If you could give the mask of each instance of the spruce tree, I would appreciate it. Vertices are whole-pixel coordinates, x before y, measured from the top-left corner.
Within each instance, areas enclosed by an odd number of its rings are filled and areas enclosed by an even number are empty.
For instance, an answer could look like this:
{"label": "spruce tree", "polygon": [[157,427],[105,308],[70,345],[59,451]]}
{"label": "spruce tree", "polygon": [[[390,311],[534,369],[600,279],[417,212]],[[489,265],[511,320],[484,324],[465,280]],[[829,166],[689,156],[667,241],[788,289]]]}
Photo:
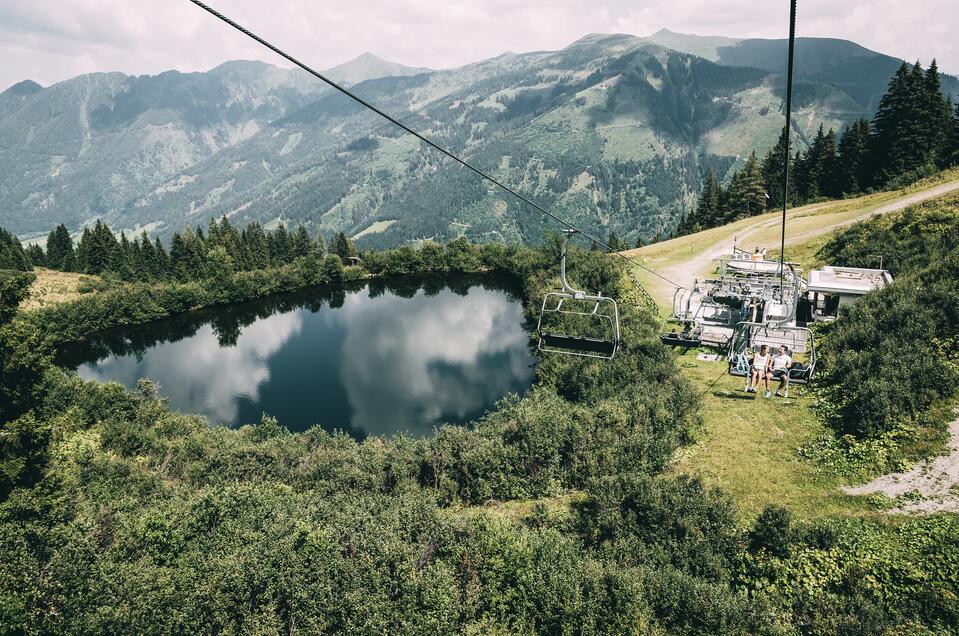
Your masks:
{"label": "spruce tree", "polygon": [[762,169],[756,155],[753,151],[741,170],[733,176],[729,188],[729,215],[721,221],[728,221],[758,214],[765,210],[766,192]]}
{"label": "spruce tree", "polygon": [[920,122],[922,128],[923,142],[926,147],[926,163],[935,163],[943,167],[948,164],[949,138],[952,114],[951,102],[941,92],[942,87],[941,80],[936,60],[933,59],[923,78],[923,90],[921,95]]}
{"label": "spruce tree", "polygon": [[947,154],[948,158],[947,163],[950,166],[959,165],[959,103],[957,103],[954,110],[951,128],[951,142],[949,145],[950,149]]}
{"label": "spruce tree", "polygon": [[700,196],[700,200],[695,215],[702,229],[714,226],[721,219],[722,190],[721,186],[717,180],[714,171],[710,170],[707,176],[706,183]]}
{"label": "spruce tree", "polygon": [[310,238],[308,233],[304,226],[299,225],[292,235],[292,258],[304,258],[310,255],[313,251],[313,243]]}
{"label": "spruce tree", "polygon": [[786,154],[787,132],[784,126],[776,145],[764,158],[762,169],[766,192],[769,198],[766,200],[767,208],[781,207],[784,195],[783,185],[785,165],[787,160]]}
{"label": "spruce tree", "polygon": [[98,219],[92,229],[85,228],[78,245],[77,252],[78,270],[90,274],[100,274],[113,268],[117,241],[109,227]]}
{"label": "spruce tree", "polygon": [[268,234],[267,239],[270,255],[270,261],[275,266],[282,265],[288,263],[292,260],[292,253],[293,249],[291,237],[284,224],[280,223],[276,228]]}
{"label": "spruce tree", "polygon": [[171,272],[170,259],[158,236],[154,243],[154,259],[156,276],[158,280],[167,280],[170,276]]}
{"label": "spruce tree", "polygon": [[46,266],[52,269],[56,269],[64,271],[72,271],[75,267],[74,245],[69,233],[65,225],[61,223],[48,235],[46,246]]}
{"label": "spruce tree", "polygon": [[121,232],[121,237],[115,250],[111,265],[111,270],[117,274],[122,280],[131,281],[135,279],[134,266],[134,255],[132,247],[124,232]]}
{"label": "spruce tree", "polygon": [[870,183],[868,150],[869,146],[870,127],[867,119],[861,118],[846,129],[839,142],[839,189],[841,193],[856,194],[866,189]]}
{"label": "spruce tree", "polygon": [[344,261],[349,257],[356,256],[356,249],[351,240],[342,232],[338,232],[335,236],[331,248],[331,252],[339,256]]}
{"label": "spruce tree", "polygon": [[31,265],[35,267],[46,267],[46,260],[44,250],[36,243],[30,245],[26,251],[26,253]]}
{"label": "spruce tree", "polygon": [[901,173],[905,169],[904,155],[900,155],[898,151],[903,146],[905,121],[909,118],[911,106],[909,67],[904,61],[889,82],[888,90],[881,99],[872,123],[873,134],[871,139],[870,156],[874,180],[878,185],[882,185],[897,173]]}
{"label": "spruce tree", "polygon": [[829,129],[823,139],[823,145],[819,152],[819,163],[818,186],[821,194],[829,198],[836,198],[842,195],[841,182],[841,172],[836,135],[833,129]]}
{"label": "spruce tree", "polygon": [[143,231],[140,238],[136,243],[137,249],[136,251],[137,259],[135,267],[139,273],[141,280],[157,280],[159,277],[157,269],[156,256],[155,250],[145,231]]}
{"label": "spruce tree", "polygon": [[171,240],[171,246],[169,255],[170,265],[170,272],[172,276],[180,280],[186,280],[188,277],[188,257],[187,248],[183,238],[179,233],[175,232]]}
{"label": "spruce tree", "polygon": [[29,260],[19,240],[16,236],[0,227],[0,269],[9,269],[21,271],[30,271],[32,268]]}
{"label": "spruce tree", "polygon": [[266,235],[259,223],[254,221],[245,228],[242,234],[242,240],[244,251],[245,269],[264,269],[270,267],[270,253]]}

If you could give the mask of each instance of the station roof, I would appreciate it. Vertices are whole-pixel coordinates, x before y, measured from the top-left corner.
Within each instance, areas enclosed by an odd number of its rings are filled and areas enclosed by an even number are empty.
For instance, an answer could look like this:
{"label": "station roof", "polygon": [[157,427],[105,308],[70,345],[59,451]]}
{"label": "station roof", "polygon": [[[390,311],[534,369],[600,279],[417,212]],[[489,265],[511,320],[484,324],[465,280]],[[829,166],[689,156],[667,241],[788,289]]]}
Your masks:
{"label": "station roof", "polygon": [[874,290],[879,289],[892,282],[892,277],[887,270],[831,266],[827,266],[819,270],[810,271],[807,289],[814,292],[855,295],[864,295]]}

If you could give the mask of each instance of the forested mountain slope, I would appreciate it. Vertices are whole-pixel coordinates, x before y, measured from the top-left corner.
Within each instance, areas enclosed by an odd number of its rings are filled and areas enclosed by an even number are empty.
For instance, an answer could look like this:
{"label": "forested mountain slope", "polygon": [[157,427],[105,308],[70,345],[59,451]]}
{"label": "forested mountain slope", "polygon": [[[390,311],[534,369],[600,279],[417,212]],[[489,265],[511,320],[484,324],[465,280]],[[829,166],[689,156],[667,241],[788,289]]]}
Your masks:
{"label": "forested mountain slope", "polygon": [[[84,76],[46,88],[24,82],[0,94],[0,223],[24,238],[42,235],[61,220],[75,231],[98,216],[120,230],[144,228],[165,237],[184,226],[226,214],[239,226],[251,221],[300,223],[328,235],[340,230],[358,237],[360,246],[386,246],[428,238],[443,240],[463,234],[474,240],[539,240],[544,221],[491,189],[473,175],[420,148],[418,143],[299,73],[256,63],[234,62],[205,73],[132,78],[113,73]],[[619,35],[590,35],[559,51],[508,54],[456,69],[423,73],[361,55],[349,69],[337,68],[333,75],[356,84],[354,91],[588,229],[603,236],[612,231],[632,242],[671,232],[692,202],[709,169],[721,177],[754,150],[763,152],[773,145],[781,128],[782,79],[765,60],[774,56],[755,41],[705,39],[663,32],[647,38]],[[864,60],[877,68],[890,59],[847,42],[803,39],[800,53],[812,60],[802,79],[796,122],[801,141],[810,138],[821,125],[837,128],[872,112],[872,94],[881,95],[890,73],[862,74]]]}

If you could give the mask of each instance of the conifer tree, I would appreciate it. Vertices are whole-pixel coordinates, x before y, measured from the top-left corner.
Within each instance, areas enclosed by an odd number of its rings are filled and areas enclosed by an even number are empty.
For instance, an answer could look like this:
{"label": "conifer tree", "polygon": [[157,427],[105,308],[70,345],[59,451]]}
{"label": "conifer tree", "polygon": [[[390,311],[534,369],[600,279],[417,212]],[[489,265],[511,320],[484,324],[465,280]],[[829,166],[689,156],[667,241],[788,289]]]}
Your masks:
{"label": "conifer tree", "polygon": [[954,110],[951,128],[951,140],[949,147],[947,165],[952,166],[959,165],[959,103],[957,103]]}
{"label": "conifer tree", "polygon": [[353,243],[343,232],[339,232],[335,235],[331,249],[331,253],[338,255],[343,260],[344,260],[352,256],[356,256],[357,252]]}
{"label": "conifer tree", "polygon": [[292,258],[304,258],[311,254],[314,250],[313,243],[310,238],[308,233],[304,226],[299,225],[293,234],[292,241]]}
{"label": "conifer tree", "polygon": [[284,224],[280,223],[274,230],[269,233],[267,237],[270,254],[270,261],[275,266],[289,263],[292,259],[292,253],[293,249],[291,237]]}
{"label": "conifer tree", "polygon": [[72,271],[75,267],[74,245],[69,233],[65,225],[61,223],[48,235],[46,246],[46,261],[47,267],[64,271]]}
{"label": "conifer tree", "polygon": [[136,255],[135,267],[141,280],[156,280],[159,278],[157,270],[156,257],[154,246],[150,241],[145,231],[143,231],[139,240],[135,239]]}
{"label": "conifer tree", "polygon": [[0,269],[9,269],[21,271],[30,271],[32,268],[29,260],[19,240],[16,236],[0,227]]}
{"label": "conifer tree", "polygon": [[121,232],[121,237],[115,250],[111,265],[111,270],[117,274],[122,280],[131,281],[135,279],[134,270],[134,261],[135,259],[132,247],[124,232]]}
{"label": "conifer tree", "polygon": [[116,239],[109,227],[98,219],[92,229],[85,228],[78,245],[77,252],[78,270],[90,274],[99,274],[112,270],[118,244]]}
{"label": "conifer tree", "polygon": [[33,267],[46,267],[46,260],[44,251],[38,244],[34,243],[29,246],[26,251],[27,257]]}
{"label": "conifer tree", "polygon": [[242,234],[242,242],[244,247],[245,269],[264,269],[270,267],[270,256],[269,247],[265,233],[259,224],[255,220],[245,228]]}
{"label": "conifer tree", "polygon": [[169,257],[170,259],[170,272],[176,278],[184,280],[188,274],[188,261],[187,248],[183,238],[178,232],[175,232],[171,240],[171,245]]}
{"label": "conifer tree", "polygon": [[926,148],[926,163],[935,163],[942,166],[948,165],[949,136],[951,127],[952,109],[949,98],[945,97],[941,92],[942,86],[937,61],[933,59],[923,78],[919,119],[922,129],[923,143]]}
{"label": "conifer tree", "polygon": [[861,118],[846,129],[840,140],[839,147],[839,181],[838,186],[841,193],[855,194],[864,190],[870,183],[868,150],[869,146],[870,127],[867,119]]}
{"label": "conifer tree", "polygon": [[762,170],[755,153],[753,151],[742,169],[732,177],[729,188],[728,213],[726,221],[758,214],[765,210],[766,189]]}
{"label": "conifer tree", "polygon": [[762,172],[767,195],[766,208],[781,207],[784,194],[783,188],[784,172],[787,159],[786,154],[787,132],[784,126],[776,144],[763,160]]}
{"label": "conifer tree", "polygon": [[169,278],[171,270],[169,257],[158,236],[154,243],[154,257],[156,277],[159,280],[165,280]]}
{"label": "conifer tree", "polygon": [[611,229],[608,234],[607,243],[611,251],[617,252],[627,248],[628,246],[621,242],[618,236],[615,231]]}

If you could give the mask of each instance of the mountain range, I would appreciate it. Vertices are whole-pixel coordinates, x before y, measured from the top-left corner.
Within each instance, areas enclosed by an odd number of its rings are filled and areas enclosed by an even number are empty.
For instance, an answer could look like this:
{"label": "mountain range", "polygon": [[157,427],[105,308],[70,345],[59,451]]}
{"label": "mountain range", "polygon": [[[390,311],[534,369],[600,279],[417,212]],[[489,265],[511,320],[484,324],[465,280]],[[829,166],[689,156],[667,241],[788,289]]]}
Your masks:
{"label": "mountain range", "polygon": [[[535,241],[547,226],[546,220],[300,70],[285,69],[260,62],[232,61],[202,73],[165,72],[151,77],[95,72],[45,87],[27,80],[0,93],[0,224],[23,238],[40,238],[61,221],[73,232],[101,217],[114,229],[167,236],[187,225],[205,225],[211,217],[229,216],[234,223],[299,224],[328,235],[342,230],[364,246],[384,247],[423,239],[445,240],[463,234],[474,240]],[[754,151],[762,153],[774,145],[782,125],[786,41],[694,36],[664,30],[645,38],[619,34],[590,34],[561,50],[506,54],[456,69],[438,70],[405,67],[367,54],[325,72],[331,78],[572,221],[600,235],[612,231],[631,241],[671,231],[694,201],[704,175],[712,168],[721,178]],[[863,116],[870,117],[900,61],[842,39],[798,38],[793,137],[802,146],[821,125],[838,129]],[[945,91],[959,95],[959,79],[943,76]]]}

